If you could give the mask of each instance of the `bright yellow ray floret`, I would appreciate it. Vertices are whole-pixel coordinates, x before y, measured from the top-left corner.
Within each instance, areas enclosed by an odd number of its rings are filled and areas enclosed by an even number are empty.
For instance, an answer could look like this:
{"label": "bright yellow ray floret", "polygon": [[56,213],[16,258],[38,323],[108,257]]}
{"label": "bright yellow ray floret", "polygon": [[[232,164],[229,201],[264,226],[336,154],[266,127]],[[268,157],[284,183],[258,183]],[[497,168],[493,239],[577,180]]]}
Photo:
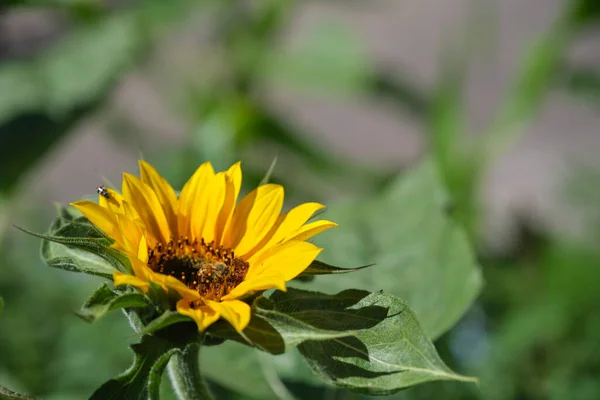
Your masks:
{"label": "bright yellow ray floret", "polygon": [[237,202],[242,180],[240,162],[225,171],[216,173],[209,162],[202,164],[184,186],[179,196],[162,176],[148,163],[140,161],[140,178],[124,173],[121,194],[107,188],[105,196],[99,196],[98,204],[88,201],[77,201],[72,204],[95,225],[115,241],[113,247],[126,254],[131,262],[134,274],[130,275],[117,271],[113,275],[115,285],[131,285],[145,292],[149,290],[150,282],[175,291],[182,297],[176,304],[177,311],[194,319],[200,332],[220,318],[227,320],[240,333],[250,321],[250,306],[240,299],[253,292],[274,288],[286,290],[286,282],[294,278],[310,265],[322,249],[305,241],[313,236],[338,224],[323,220],[307,223],[314,213],[325,207],[317,203],[304,203],[281,215],[284,197],[283,187],[275,184],[261,185]]}

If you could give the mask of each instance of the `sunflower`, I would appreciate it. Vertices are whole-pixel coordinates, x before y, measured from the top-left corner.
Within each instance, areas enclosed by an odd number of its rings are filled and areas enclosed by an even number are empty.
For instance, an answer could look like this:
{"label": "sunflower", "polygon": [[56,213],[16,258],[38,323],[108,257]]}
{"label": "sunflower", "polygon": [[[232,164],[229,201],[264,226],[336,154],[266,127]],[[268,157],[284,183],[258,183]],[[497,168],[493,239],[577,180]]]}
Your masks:
{"label": "sunflower", "polygon": [[254,292],[275,288],[285,291],[287,282],[305,270],[322,250],[305,240],[338,224],[324,220],[307,223],[314,213],[325,207],[318,203],[304,203],[283,214],[284,188],[276,184],[263,184],[237,202],[242,182],[241,166],[239,162],[223,172],[216,173],[209,162],[202,164],[184,186],[179,196],[164,178],[147,162],[139,160],[140,178],[124,173],[121,193],[108,189],[100,189],[98,203],[83,200],[72,203],[94,225],[114,240],[113,247],[127,256],[131,263],[132,274],[115,271],[113,277],[115,286],[130,285],[146,293],[154,282],[167,292],[174,291],[179,295],[176,308],[179,313],[191,317],[201,332],[220,318],[226,319],[239,333],[249,324],[252,308],[242,300]]}

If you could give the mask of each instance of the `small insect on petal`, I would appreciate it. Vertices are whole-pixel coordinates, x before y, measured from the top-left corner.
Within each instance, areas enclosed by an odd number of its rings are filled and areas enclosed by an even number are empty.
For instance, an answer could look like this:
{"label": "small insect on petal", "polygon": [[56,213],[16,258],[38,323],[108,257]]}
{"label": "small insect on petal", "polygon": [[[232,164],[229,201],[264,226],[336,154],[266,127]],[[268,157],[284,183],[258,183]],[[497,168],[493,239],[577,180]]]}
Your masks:
{"label": "small insect on petal", "polygon": [[98,186],[96,189],[98,194],[108,199],[110,198],[110,196],[108,192],[104,186]]}

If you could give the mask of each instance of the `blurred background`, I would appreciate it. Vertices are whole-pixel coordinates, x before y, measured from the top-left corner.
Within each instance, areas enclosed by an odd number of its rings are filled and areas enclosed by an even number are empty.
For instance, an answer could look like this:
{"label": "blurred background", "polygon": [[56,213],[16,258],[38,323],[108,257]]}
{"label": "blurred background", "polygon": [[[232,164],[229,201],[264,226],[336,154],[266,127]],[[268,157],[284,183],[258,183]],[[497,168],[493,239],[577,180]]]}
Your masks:
{"label": "blurred background", "polygon": [[[394,395],[400,399],[600,399],[600,251],[596,244],[600,236],[600,40],[600,3],[596,0],[304,0],[224,1],[144,0],[3,0],[0,4],[0,295],[4,301],[0,317],[0,385],[47,399],[81,399],[129,365],[130,355],[124,343],[136,341],[121,315],[111,315],[91,326],[72,315],[100,280],[45,268],[39,259],[39,241],[12,228],[14,224],[42,233],[55,216],[54,201],[63,204],[93,193],[100,183],[119,185],[122,171],[137,172],[137,158],[147,159],[178,188],[203,160],[211,160],[218,170],[242,159],[246,189],[258,184],[275,156],[279,157],[272,179],[285,185],[287,207],[308,199],[333,204],[379,198],[393,179],[424,159],[434,161],[452,201],[447,213],[466,231],[475,248],[485,282],[476,301],[455,327],[435,341],[442,356],[456,371],[481,377],[481,388],[451,383],[428,384]],[[209,378],[221,398],[298,398],[357,399],[365,396],[317,385],[313,379],[281,379],[277,390],[258,390],[256,385],[229,385],[217,376],[221,365],[217,362]]]}

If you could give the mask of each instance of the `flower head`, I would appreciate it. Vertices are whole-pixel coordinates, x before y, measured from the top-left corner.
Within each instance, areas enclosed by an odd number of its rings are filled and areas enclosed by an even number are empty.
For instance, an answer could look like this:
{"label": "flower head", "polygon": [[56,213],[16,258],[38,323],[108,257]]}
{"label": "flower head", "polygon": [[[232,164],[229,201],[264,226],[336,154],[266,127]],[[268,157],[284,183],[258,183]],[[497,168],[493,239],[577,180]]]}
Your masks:
{"label": "flower head", "polygon": [[152,282],[167,290],[175,291],[180,297],[176,305],[177,311],[194,319],[201,332],[220,318],[228,320],[237,331],[241,331],[249,324],[251,309],[242,299],[253,292],[276,288],[285,291],[287,282],[306,269],[322,249],[305,240],[338,224],[323,220],[307,223],[314,213],[325,206],[317,203],[304,203],[281,215],[284,196],[283,186],[273,184],[261,185],[237,202],[242,180],[240,163],[235,164],[226,171],[215,173],[210,163],[203,163],[185,185],[178,196],[165,179],[148,163],[140,161],[140,178],[124,173],[121,194],[105,187],[99,194],[98,202],[78,201],[71,204],[114,241],[113,247],[125,254],[131,262],[133,274],[116,271],[113,276],[115,285],[131,285],[147,293]]}

